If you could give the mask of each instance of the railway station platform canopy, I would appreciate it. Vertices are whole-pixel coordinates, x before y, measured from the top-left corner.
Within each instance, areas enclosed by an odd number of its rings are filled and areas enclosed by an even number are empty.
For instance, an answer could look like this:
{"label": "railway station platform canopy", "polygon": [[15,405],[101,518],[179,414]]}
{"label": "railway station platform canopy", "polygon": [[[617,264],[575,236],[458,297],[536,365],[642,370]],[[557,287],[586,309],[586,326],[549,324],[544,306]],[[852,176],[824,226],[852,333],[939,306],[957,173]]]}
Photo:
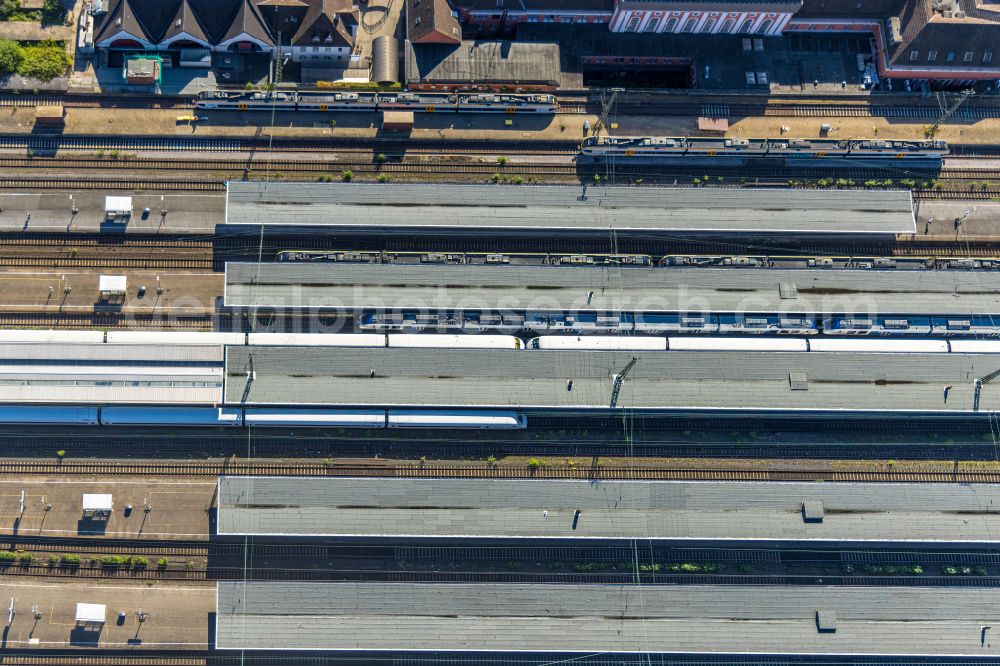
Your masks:
{"label": "railway station platform canopy", "polygon": [[288,310],[338,308],[390,311],[400,309],[510,311],[680,312],[855,313],[925,315],[940,314],[967,315],[1000,313],[1000,272],[801,269],[680,268],[564,266],[387,264],[277,262],[265,264],[227,263],[224,302],[230,308],[265,307]]}
{"label": "railway station platform canopy", "polygon": [[[420,651],[556,653],[545,655],[553,659],[596,653],[611,660],[616,653],[734,655],[746,660],[746,655],[963,656],[1000,657],[1000,641],[981,640],[983,627],[1000,625],[995,589],[981,588],[855,587],[732,585],[646,585],[515,584],[339,583],[251,581],[217,583],[216,646],[221,650],[266,650],[383,651],[401,653]],[[824,611],[822,631],[817,611]]]}
{"label": "railway station platform canopy", "polygon": [[[657,412],[697,409],[796,412],[930,412],[971,413],[975,380],[997,369],[996,359],[988,354],[869,353],[665,351],[646,352],[299,347],[248,346],[227,348],[225,398],[227,404],[248,404],[446,407],[493,407],[535,409],[560,412],[607,412],[614,385],[613,378],[634,358],[638,360],[621,387],[617,407]],[[981,391],[981,412],[1000,409],[1000,390],[987,385]],[[251,354],[254,378],[245,394]]]}
{"label": "railway station platform canopy", "polygon": [[621,233],[675,233],[715,235],[780,236],[896,235],[916,232],[910,192],[899,190],[877,191],[855,190],[834,191],[773,189],[464,185],[439,184],[427,185],[340,183],[291,183],[229,182],[227,192],[227,226],[316,227],[359,234],[404,229],[409,233],[490,235],[497,234],[606,234],[611,230]]}
{"label": "railway station platform canopy", "polygon": [[[95,343],[60,342],[60,332],[39,332],[39,341],[31,343],[8,342],[0,331],[0,403],[139,404],[218,404],[222,394],[224,349],[221,345],[183,345],[103,344],[103,332],[93,331]],[[11,331],[17,338],[23,337],[23,331]]]}
{"label": "railway station platform canopy", "polygon": [[[331,537],[373,541],[407,539],[562,539],[619,540],[630,539],[715,541],[858,542],[991,543],[1000,528],[1000,488],[989,485],[840,483],[836,484],[745,482],[503,480],[493,479],[420,479],[221,477],[219,483],[218,535]],[[815,515],[805,515],[807,505]]]}

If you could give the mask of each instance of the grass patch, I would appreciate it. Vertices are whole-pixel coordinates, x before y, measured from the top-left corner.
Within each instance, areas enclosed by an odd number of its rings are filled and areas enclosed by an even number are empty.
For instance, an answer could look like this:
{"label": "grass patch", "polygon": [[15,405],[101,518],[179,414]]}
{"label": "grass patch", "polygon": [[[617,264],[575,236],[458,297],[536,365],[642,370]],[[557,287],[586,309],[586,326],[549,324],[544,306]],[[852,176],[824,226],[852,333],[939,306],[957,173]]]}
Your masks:
{"label": "grass patch", "polygon": [[63,45],[51,41],[28,45],[24,45],[12,40],[0,40],[0,74],[7,74],[15,72],[27,78],[34,78],[46,82],[65,74],[70,64],[70,60]]}

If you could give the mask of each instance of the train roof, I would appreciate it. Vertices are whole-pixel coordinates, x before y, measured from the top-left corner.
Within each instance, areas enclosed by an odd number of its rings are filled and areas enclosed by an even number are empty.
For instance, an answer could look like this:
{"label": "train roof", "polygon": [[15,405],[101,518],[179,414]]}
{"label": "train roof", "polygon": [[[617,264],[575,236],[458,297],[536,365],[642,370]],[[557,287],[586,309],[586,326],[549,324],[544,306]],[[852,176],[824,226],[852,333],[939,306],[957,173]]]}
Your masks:
{"label": "train roof", "polygon": [[[218,534],[225,535],[386,538],[567,539],[623,540],[632,538],[666,540],[721,540],[811,542],[991,542],[1000,528],[1000,513],[990,509],[1000,503],[1000,488],[995,485],[840,483],[834,484],[753,482],[591,481],[467,479],[420,479],[223,477],[219,484]],[[821,502],[824,511],[822,522],[805,522],[802,512],[803,502]],[[574,527],[571,519],[578,508],[584,514]]]}
{"label": "train roof", "polygon": [[[633,357],[638,359],[622,386],[617,406],[646,410],[797,410],[969,412],[973,407],[974,379],[996,370],[997,362],[991,355],[950,353],[946,354],[683,351],[653,352],[289,347],[227,347],[225,399],[229,405],[243,401],[251,355],[255,376],[245,396],[247,404],[502,408],[607,411],[615,377]],[[982,389],[982,410],[1000,409],[1000,389]],[[945,401],[943,386],[953,386]]]}
{"label": "train roof", "polygon": [[598,311],[697,312],[706,307],[710,312],[807,312],[815,314],[849,312],[970,315],[1000,313],[1000,272],[807,269],[682,268],[491,265],[432,265],[276,262],[267,264],[227,263],[226,270],[225,305],[229,307],[341,307],[391,310],[395,308],[565,311],[570,310]]}
{"label": "train roof", "polygon": [[477,234],[492,234],[496,229],[604,233],[611,229],[622,231],[680,231],[703,234],[884,234],[915,233],[910,192],[903,190],[816,190],[709,188],[608,187],[422,184],[229,182],[227,192],[227,224],[339,228],[358,231],[400,228],[431,231],[445,227]]}
{"label": "train roof", "polygon": [[[217,583],[218,612],[215,633],[218,649],[330,650],[523,652],[604,655],[610,663],[615,653],[677,653],[710,655],[721,663],[747,662],[747,654],[953,656],[997,657],[1000,653],[1000,642],[981,641],[982,626],[999,624],[994,588],[972,588],[848,586],[670,585],[506,584],[443,583],[226,581]],[[837,630],[819,630],[817,613],[821,610]]]}
{"label": "train roof", "polygon": [[933,149],[947,152],[947,143],[943,141],[922,140],[856,139],[793,138],[783,137],[779,138],[689,137],[669,137],[606,136],[602,137],[588,137],[584,143],[588,145],[619,145],[679,147],[688,146],[703,148],[762,148],[769,145],[773,148],[792,150],[828,150],[836,148],[875,149],[889,150],[898,149]]}

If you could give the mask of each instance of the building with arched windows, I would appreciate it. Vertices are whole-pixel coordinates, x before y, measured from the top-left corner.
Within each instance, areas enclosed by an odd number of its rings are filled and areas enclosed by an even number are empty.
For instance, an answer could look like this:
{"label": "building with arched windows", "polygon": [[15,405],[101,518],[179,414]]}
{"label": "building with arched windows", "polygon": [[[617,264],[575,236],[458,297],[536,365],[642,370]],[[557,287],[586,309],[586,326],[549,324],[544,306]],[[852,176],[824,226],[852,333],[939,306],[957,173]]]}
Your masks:
{"label": "building with arched windows", "polygon": [[618,0],[609,23],[610,29],[615,32],[725,34],[740,34],[766,36],[780,35],[784,27],[802,5],[802,0],[791,0],[699,2],[636,0]]}
{"label": "building with arched windows", "polygon": [[294,61],[317,65],[346,65],[354,46],[360,16],[353,0],[109,0],[105,10],[95,16],[94,48],[108,55],[116,52],[125,54],[157,52],[166,60],[185,51],[252,53],[272,53],[280,46],[282,53]]}
{"label": "building with arched windows", "polygon": [[1000,59],[993,56],[1000,47],[1000,3],[993,0],[436,0],[436,4],[451,4],[445,11],[459,20],[464,38],[514,38],[520,24],[606,24],[612,33],[644,35],[728,35],[758,38],[787,36],[794,33],[836,38],[854,35],[873,41],[872,58],[879,78],[926,80],[962,86],[976,81],[1000,79]]}

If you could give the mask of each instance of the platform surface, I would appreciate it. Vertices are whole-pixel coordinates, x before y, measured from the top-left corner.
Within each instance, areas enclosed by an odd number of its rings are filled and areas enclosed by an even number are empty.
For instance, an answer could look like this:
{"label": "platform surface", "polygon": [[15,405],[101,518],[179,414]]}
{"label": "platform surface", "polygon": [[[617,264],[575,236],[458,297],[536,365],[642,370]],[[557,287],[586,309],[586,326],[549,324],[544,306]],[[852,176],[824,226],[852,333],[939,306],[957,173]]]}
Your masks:
{"label": "platform surface", "polygon": [[[214,502],[215,483],[211,481],[170,481],[146,479],[122,480],[93,479],[68,481],[62,478],[29,477],[21,480],[7,479],[0,481],[0,535],[66,537],[176,539],[187,540],[207,539],[209,532],[209,512]],[[87,519],[83,514],[83,494],[112,494],[113,510],[108,520]],[[25,497],[25,511],[20,515],[20,497],[23,490]],[[129,516],[124,515],[127,505],[133,506]],[[148,505],[151,510],[147,513],[143,508]]]}
{"label": "platform surface", "polygon": [[[969,411],[973,407],[974,379],[996,370],[996,360],[990,354],[930,353],[859,353],[667,351],[639,352],[301,347],[227,347],[225,397],[227,404],[275,404],[432,407],[575,408],[607,409],[614,386],[613,377],[634,358],[638,360],[621,387],[617,407],[647,409],[858,410]],[[1000,389],[982,389],[982,410],[1000,407]],[[805,373],[805,391],[792,384],[793,373]],[[245,395],[251,354],[254,379]]]}
{"label": "platform surface", "polygon": [[[225,195],[219,194],[175,193],[88,190],[81,191],[68,188],[64,191],[27,192],[23,193],[0,192],[0,231],[69,232],[140,233],[158,235],[176,234],[190,231],[209,232],[225,222]],[[105,196],[132,196],[132,214],[127,223],[114,223],[107,221],[105,210]],[[148,207],[151,212],[143,220],[143,210]],[[75,215],[72,211],[74,206],[79,210]],[[166,215],[160,215],[166,209]]]}
{"label": "platform surface", "polygon": [[722,312],[747,313],[848,313],[855,317],[883,315],[976,314],[1000,313],[1000,272],[815,269],[764,269],[740,268],[374,264],[327,262],[277,262],[261,265],[231,262],[226,265],[225,305],[229,307],[320,308],[373,309],[384,313],[399,310],[531,311],[662,312],[695,313]]}
{"label": "platform surface", "polygon": [[[209,584],[153,582],[150,586],[143,581],[104,582],[90,581],[69,581],[49,582],[44,579],[34,579],[6,577],[0,583],[0,597],[8,608],[10,598],[14,599],[15,617],[4,637],[7,649],[23,648],[54,649],[77,648],[91,651],[95,649],[180,650],[205,650],[208,646],[210,614],[215,611],[215,588]],[[106,605],[106,619],[103,625],[85,629],[76,626],[76,608],[78,603]],[[36,607],[40,616],[37,621],[31,610]],[[139,622],[139,611],[145,614],[145,622]],[[118,619],[121,612],[125,612],[125,619]]]}
{"label": "platform surface", "polygon": [[[1000,507],[1000,488],[987,485],[854,484],[706,482],[654,482],[515,480],[298,478],[264,477],[223,477],[220,481],[218,534],[364,537],[392,539],[397,537],[628,539],[748,539],[802,541],[876,541],[989,542],[1000,529],[1000,511],[989,511],[994,504]],[[820,523],[804,521],[803,503],[818,503],[827,514]]]}
{"label": "platform surface", "polygon": [[448,227],[485,233],[489,230],[555,232],[643,231],[768,234],[886,234],[911,233],[915,230],[910,193],[902,190],[857,190],[841,191],[776,189],[465,185],[435,184],[293,183],[231,182],[228,189],[227,225],[267,225],[384,230],[403,227],[411,230]]}
{"label": "platform surface", "polygon": [[[981,627],[1000,625],[995,590],[970,588],[708,586],[660,586],[541,584],[456,584],[220,582],[217,642],[219,649],[386,650],[454,650],[589,653],[626,652],[744,654],[1000,655],[1000,643]],[[837,632],[819,633],[815,613],[820,609],[837,611]]]}

